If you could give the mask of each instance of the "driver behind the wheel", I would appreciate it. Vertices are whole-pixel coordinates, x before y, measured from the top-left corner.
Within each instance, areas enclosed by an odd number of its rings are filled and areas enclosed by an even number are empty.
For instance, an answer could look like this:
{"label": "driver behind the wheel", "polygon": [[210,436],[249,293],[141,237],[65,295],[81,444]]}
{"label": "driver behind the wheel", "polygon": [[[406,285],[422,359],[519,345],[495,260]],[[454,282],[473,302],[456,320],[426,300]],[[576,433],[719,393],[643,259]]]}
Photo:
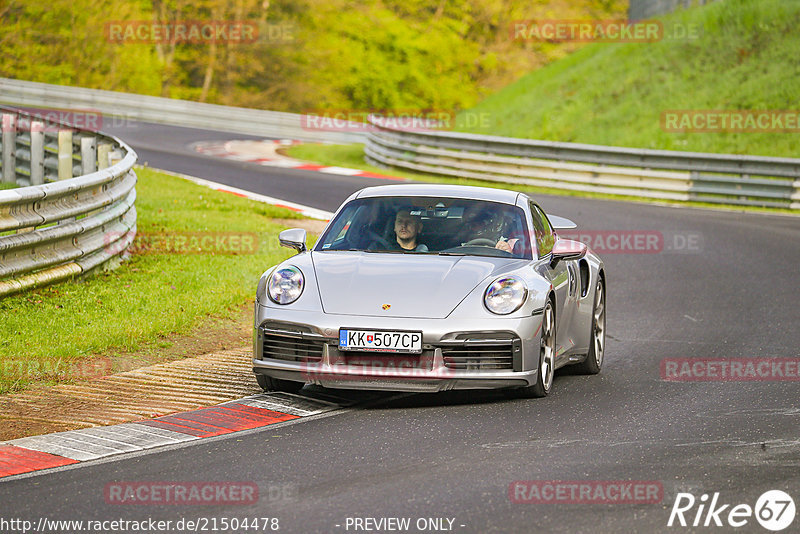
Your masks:
{"label": "driver behind the wheel", "polygon": [[392,250],[403,250],[419,252],[428,252],[428,248],[426,245],[417,243],[418,236],[422,229],[423,224],[419,216],[413,215],[409,209],[400,209],[396,215],[394,225],[394,231],[396,239],[390,243]]}
{"label": "driver behind the wheel", "polygon": [[462,218],[464,223],[462,231],[459,233],[462,247],[478,240],[486,240],[494,244],[494,248],[513,254],[513,249],[518,239],[507,239],[503,236],[499,236],[496,227],[494,216],[486,209],[477,207],[467,208]]}

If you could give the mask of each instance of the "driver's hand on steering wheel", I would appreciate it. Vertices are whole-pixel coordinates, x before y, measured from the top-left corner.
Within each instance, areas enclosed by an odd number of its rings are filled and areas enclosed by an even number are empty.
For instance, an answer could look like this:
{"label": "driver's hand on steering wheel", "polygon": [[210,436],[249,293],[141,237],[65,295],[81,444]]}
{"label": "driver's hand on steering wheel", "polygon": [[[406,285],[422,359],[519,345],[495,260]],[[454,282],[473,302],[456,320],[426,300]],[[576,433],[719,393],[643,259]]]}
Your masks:
{"label": "driver's hand on steering wheel", "polygon": [[512,247],[509,243],[508,241],[501,237],[499,241],[496,243],[495,248],[510,253],[512,253]]}
{"label": "driver's hand on steering wheel", "polygon": [[516,244],[519,240],[515,239],[506,240],[502,235],[500,239],[495,246],[496,249],[502,250],[509,253],[513,253],[513,249]]}

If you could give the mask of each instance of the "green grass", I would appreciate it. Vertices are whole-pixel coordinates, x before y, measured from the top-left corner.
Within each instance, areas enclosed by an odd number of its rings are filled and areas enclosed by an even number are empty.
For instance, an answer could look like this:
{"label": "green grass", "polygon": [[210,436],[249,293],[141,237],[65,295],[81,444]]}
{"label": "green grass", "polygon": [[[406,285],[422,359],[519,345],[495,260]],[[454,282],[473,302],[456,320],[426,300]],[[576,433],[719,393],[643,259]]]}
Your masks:
{"label": "green grass", "polygon": [[800,2],[783,0],[727,0],[679,12],[662,19],[667,30],[677,25],[700,30],[698,39],[666,39],[653,43],[594,43],[565,58],[528,74],[457,117],[456,129],[461,131],[545,140],[660,149],[789,157],[800,157],[800,133],[668,133],[661,129],[661,112],[673,110],[791,110],[798,113],[800,64],[797,60],[800,19]]}
{"label": "green grass", "polygon": [[0,190],[13,189],[19,187],[14,183],[0,183]]}
{"label": "green grass", "polygon": [[201,187],[184,180],[148,169],[138,169],[137,200],[139,234],[189,232],[232,232],[255,233],[258,244],[256,252],[236,255],[204,253],[196,254],[135,253],[115,270],[5,298],[0,303],[0,393],[21,389],[32,382],[49,383],[69,378],[74,364],[110,349],[135,350],[170,333],[185,333],[209,315],[226,316],[253,298],[259,275],[268,267],[291,255],[291,251],[277,246],[277,233],[283,228],[270,221],[272,217],[297,218],[294,212]]}
{"label": "green grass", "polygon": [[366,171],[418,181],[499,188],[509,188],[534,194],[548,194],[552,195],[632,201],[681,206],[686,206],[718,209],[722,207],[739,211],[797,214],[796,210],[777,208],[764,208],[744,206],[725,206],[718,204],[695,202],[674,202],[663,200],[652,200],[638,197],[563,190],[551,188],[534,187],[465,178],[458,178],[376,167],[365,162],[362,144],[334,145],[304,144],[290,147],[284,152],[291,157],[326,165],[361,169]]}

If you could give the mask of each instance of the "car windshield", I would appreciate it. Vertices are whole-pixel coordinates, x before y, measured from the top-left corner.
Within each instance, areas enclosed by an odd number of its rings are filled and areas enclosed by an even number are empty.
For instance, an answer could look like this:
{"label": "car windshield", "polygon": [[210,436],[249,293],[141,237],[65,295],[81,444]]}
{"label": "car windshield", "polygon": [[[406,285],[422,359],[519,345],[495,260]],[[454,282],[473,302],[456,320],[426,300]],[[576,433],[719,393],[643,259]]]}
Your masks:
{"label": "car windshield", "polygon": [[466,199],[426,197],[372,197],[353,200],[340,211],[316,245],[314,251],[361,251],[366,252],[488,256],[531,259],[531,244],[523,210],[516,206],[494,202]]}

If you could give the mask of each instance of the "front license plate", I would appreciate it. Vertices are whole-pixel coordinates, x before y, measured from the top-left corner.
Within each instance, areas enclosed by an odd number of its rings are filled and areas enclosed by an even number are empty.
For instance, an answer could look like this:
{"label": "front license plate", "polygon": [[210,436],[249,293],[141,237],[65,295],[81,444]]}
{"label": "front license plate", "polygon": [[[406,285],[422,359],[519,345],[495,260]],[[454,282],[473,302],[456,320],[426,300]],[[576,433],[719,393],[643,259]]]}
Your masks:
{"label": "front license plate", "polygon": [[417,331],[380,331],[356,329],[343,329],[339,333],[339,350],[387,352],[392,353],[422,353],[422,333]]}

